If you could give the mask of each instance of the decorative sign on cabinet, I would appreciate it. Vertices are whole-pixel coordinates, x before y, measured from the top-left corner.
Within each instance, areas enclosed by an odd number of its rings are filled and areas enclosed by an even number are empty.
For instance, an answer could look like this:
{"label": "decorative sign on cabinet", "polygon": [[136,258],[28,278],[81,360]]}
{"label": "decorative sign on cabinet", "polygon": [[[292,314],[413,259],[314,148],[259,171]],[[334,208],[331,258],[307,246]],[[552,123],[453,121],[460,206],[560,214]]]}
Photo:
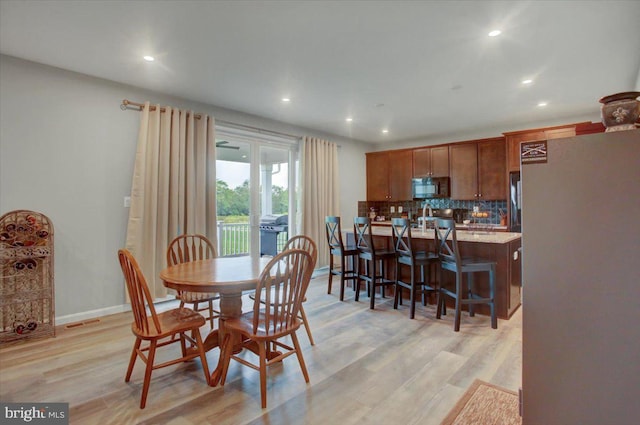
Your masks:
{"label": "decorative sign on cabinet", "polygon": [[568,137],[572,137],[576,135],[576,124],[564,125],[566,126],[551,127],[504,133],[506,139],[507,151],[507,172],[514,172],[520,170],[520,146],[521,142],[538,141],[561,138]]}
{"label": "decorative sign on cabinet", "polygon": [[[518,174],[520,171],[520,146],[522,142],[544,141],[561,138],[565,138],[588,134],[604,132],[605,128],[603,124],[599,122],[582,122],[580,123],[570,124],[559,126],[541,128],[510,132],[503,133],[506,139],[507,155],[507,180],[511,179],[510,174]],[[508,222],[514,222],[511,218],[517,212],[513,211],[512,203],[508,203],[507,216],[508,214]]]}

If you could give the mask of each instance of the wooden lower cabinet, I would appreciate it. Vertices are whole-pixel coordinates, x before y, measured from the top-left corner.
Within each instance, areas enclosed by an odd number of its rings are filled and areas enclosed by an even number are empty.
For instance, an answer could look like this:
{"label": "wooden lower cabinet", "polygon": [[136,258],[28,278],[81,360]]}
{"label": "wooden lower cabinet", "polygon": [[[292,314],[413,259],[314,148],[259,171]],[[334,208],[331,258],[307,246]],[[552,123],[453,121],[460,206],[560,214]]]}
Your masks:
{"label": "wooden lower cabinet", "polygon": [[[496,262],[496,283],[495,304],[497,317],[501,319],[509,319],[521,304],[521,264],[519,248],[522,241],[519,240],[503,244],[492,244],[469,242],[460,242],[461,256],[478,257]],[[482,296],[489,296],[489,282],[488,273],[476,273],[474,279],[475,290]],[[442,281],[450,287],[455,284],[455,275],[451,272],[443,271]],[[480,314],[490,315],[490,308],[486,305],[477,305],[475,311]],[[453,299],[447,299],[448,308],[454,306]],[[518,259],[514,260],[514,251],[518,253]],[[464,281],[466,286],[466,275]],[[466,307],[462,308],[466,311]]]}

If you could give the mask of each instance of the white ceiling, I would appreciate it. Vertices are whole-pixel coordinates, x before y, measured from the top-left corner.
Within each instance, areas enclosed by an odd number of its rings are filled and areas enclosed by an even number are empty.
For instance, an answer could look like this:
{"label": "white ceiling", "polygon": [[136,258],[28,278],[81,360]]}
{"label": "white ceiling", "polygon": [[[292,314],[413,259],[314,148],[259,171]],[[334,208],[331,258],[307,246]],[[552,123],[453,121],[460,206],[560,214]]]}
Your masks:
{"label": "white ceiling", "polygon": [[[573,117],[598,116],[600,96],[637,89],[640,64],[640,1],[233,1],[28,1],[0,0],[0,49],[1,53],[337,135],[372,142],[394,141],[461,133],[530,128],[532,123],[571,122]],[[486,33],[498,27],[503,35],[491,38]],[[144,62],[142,55],[155,55],[155,63]],[[535,79],[529,87],[520,85],[524,78]],[[285,96],[292,98],[288,105],[280,101]],[[541,101],[549,102],[545,108],[535,106]],[[353,116],[353,123],[344,122],[347,116]]]}

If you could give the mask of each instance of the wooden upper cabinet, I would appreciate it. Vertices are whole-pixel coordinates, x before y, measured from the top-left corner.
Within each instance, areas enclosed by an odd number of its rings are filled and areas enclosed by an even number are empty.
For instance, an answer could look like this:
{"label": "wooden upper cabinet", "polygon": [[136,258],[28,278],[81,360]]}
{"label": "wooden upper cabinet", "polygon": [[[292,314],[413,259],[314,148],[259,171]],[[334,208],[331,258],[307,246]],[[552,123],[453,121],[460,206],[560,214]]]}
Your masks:
{"label": "wooden upper cabinet", "polygon": [[449,150],[448,146],[437,146],[439,147],[427,148],[422,148],[413,150],[413,177],[445,177],[449,176]]}
{"label": "wooden upper cabinet", "polygon": [[462,200],[497,200],[506,199],[506,151],[503,138],[487,139],[473,143],[450,144],[450,153],[451,198]]}
{"label": "wooden upper cabinet", "polygon": [[389,186],[388,182],[389,168],[388,155],[385,151],[378,153],[367,153],[366,156],[367,193],[367,201],[383,201],[388,200],[389,192]]}
{"label": "wooden upper cabinet", "polygon": [[587,134],[600,133],[605,132],[606,129],[602,122],[586,122],[580,123],[575,125],[576,136]]}
{"label": "wooden upper cabinet", "polygon": [[477,198],[477,193],[478,177],[477,172],[478,166],[477,143],[462,143],[450,145],[449,149],[450,163],[450,186],[452,199],[467,200],[472,200]]}
{"label": "wooden upper cabinet", "polygon": [[412,150],[403,150],[405,151],[390,152],[389,159],[389,182],[390,200],[408,200],[412,199],[411,187],[412,169],[411,165],[412,157]]}
{"label": "wooden upper cabinet", "polygon": [[413,162],[413,177],[426,177],[430,175],[431,171],[431,148],[423,148],[419,149],[414,149],[412,158]]}
{"label": "wooden upper cabinet", "polygon": [[520,167],[520,143],[523,142],[541,140],[546,140],[544,131],[534,131],[526,133],[522,133],[515,135],[506,135],[507,151],[507,168],[508,172],[519,171]]}
{"label": "wooden upper cabinet", "polygon": [[502,133],[505,135],[507,147],[507,172],[520,171],[520,143],[524,142],[571,137],[576,136],[576,127],[583,128],[589,128],[592,132],[598,130],[598,126],[593,127],[596,130],[591,130],[590,123],[580,123],[561,126],[533,129],[521,131]]}
{"label": "wooden upper cabinet", "polygon": [[504,139],[500,139],[482,142],[478,143],[478,199],[493,200],[507,199],[506,194],[507,180],[505,175],[506,165],[506,152]]}
{"label": "wooden upper cabinet", "polygon": [[367,192],[367,201],[402,201],[412,199],[411,189],[412,167],[412,150],[402,150],[400,151],[390,151],[370,153],[366,154]]}

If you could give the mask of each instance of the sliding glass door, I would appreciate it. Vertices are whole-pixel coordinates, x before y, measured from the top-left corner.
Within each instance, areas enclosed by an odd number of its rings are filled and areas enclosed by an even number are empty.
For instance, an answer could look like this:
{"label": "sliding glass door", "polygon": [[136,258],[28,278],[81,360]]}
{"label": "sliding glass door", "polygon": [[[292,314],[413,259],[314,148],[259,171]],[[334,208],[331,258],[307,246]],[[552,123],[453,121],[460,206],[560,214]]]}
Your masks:
{"label": "sliding glass door", "polygon": [[251,144],[239,141],[216,140],[216,185],[218,244],[218,256],[243,255],[250,253],[250,231],[249,220],[251,207],[250,202],[251,158]]}
{"label": "sliding glass door", "polygon": [[295,226],[295,171],[297,144],[292,141],[265,140],[264,136],[248,134],[244,131],[217,130],[216,147],[217,214],[218,230],[218,251],[220,256],[248,255],[252,254],[273,255],[281,250],[282,246]]}

